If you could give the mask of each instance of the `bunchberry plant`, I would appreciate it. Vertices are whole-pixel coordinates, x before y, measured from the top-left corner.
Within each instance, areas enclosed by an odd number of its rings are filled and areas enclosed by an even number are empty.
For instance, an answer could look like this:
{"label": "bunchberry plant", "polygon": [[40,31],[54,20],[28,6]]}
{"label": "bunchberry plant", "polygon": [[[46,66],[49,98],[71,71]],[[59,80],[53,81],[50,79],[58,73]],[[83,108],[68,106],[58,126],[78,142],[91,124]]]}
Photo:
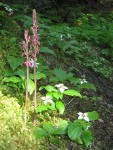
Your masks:
{"label": "bunchberry plant", "polygon": [[[83,143],[88,147],[91,143],[93,139],[92,132],[89,130],[92,125],[91,121],[97,120],[98,118],[98,113],[94,111],[93,112],[89,112],[85,113],[79,112],[78,114],[78,118],[73,121],[73,122],[69,120],[65,120],[60,118],[55,119],[54,117],[50,119],[51,120],[46,122],[44,121],[43,120],[41,127],[37,127],[36,130],[36,136],[37,138],[48,137],[65,134],[72,140],[74,140],[80,144],[84,144]],[[82,95],[77,91],[73,89],[68,89],[68,87],[61,83],[59,84],[57,84],[54,86],[49,85],[40,87],[39,91],[40,90],[45,89],[47,92],[45,97],[41,97],[40,103],[36,110],[37,112],[38,113],[45,112],[49,110],[58,112],[61,116],[64,113],[65,109],[65,105],[62,100],[64,95],[77,97],[82,98]]]}
{"label": "bunchberry plant", "polygon": [[33,13],[33,26],[31,28],[33,35],[31,36],[30,37],[28,29],[24,31],[24,35],[25,41],[24,39],[22,48],[24,52],[23,52],[22,56],[25,56],[26,57],[26,61],[24,63],[26,66],[26,75],[27,73],[26,77],[27,75],[26,79],[27,77],[26,86],[26,93],[25,108],[25,124],[26,122],[26,112],[28,100],[28,94],[29,78],[29,67],[34,67],[34,86],[35,84],[34,90],[35,88],[34,93],[34,125],[36,122],[36,111],[35,113],[36,109],[36,67],[38,67],[38,63],[36,63],[36,59],[37,61],[36,56],[38,52],[39,54],[39,50],[38,47],[40,43],[39,42],[39,38],[37,34],[38,28],[36,18],[36,11],[34,8]]}

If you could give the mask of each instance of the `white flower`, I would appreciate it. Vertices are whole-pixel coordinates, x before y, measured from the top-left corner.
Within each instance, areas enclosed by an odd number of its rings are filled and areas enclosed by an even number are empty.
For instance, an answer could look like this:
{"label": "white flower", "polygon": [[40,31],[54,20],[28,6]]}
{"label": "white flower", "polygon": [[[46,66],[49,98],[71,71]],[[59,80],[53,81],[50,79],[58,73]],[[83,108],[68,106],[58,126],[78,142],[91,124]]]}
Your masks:
{"label": "white flower", "polygon": [[6,7],[4,7],[6,11],[7,10],[8,12],[12,12],[14,11],[10,8]]}
{"label": "white flower", "polygon": [[80,82],[80,84],[87,83],[86,79],[81,79]]}
{"label": "white flower", "polygon": [[41,97],[41,98],[44,102],[45,105],[48,103],[52,104],[53,102],[50,97],[51,96],[47,96],[45,97]]}
{"label": "white flower", "polygon": [[69,88],[63,85],[65,84],[58,84],[54,86],[57,87],[60,91],[62,93],[67,89]]}
{"label": "white flower", "polygon": [[[34,61],[31,57],[30,60],[30,67],[34,67]],[[36,63],[36,67],[38,68],[39,63]]]}
{"label": "white flower", "polygon": [[87,121],[88,123],[89,121],[88,114],[86,113],[79,112],[78,115],[79,115],[78,119],[83,119]]}

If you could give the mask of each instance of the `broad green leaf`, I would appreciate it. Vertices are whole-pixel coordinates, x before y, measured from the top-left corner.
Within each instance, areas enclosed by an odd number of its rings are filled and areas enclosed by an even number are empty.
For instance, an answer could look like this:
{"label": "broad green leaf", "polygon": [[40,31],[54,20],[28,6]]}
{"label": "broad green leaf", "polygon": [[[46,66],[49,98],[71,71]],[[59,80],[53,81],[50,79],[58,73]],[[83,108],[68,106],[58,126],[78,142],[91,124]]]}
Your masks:
{"label": "broad green leaf", "polygon": [[54,102],[51,104],[47,104],[47,108],[51,110],[56,110],[55,103]]}
{"label": "broad green leaf", "polygon": [[90,144],[91,144],[93,139],[92,134],[89,130],[85,131],[84,130],[83,136],[83,140],[87,148]]}
{"label": "broad green leaf", "polygon": [[41,105],[37,107],[36,110],[37,113],[40,112],[47,110],[47,106],[45,105]]}
{"label": "broad green leaf", "polygon": [[[43,78],[46,78],[46,75],[43,73],[37,72],[36,75],[36,79],[39,80]],[[30,74],[30,78],[33,79],[34,79],[34,74]]]}
{"label": "broad green leaf", "polygon": [[35,137],[37,138],[41,138],[49,136],[48,135],[48,134],[44,129],[37,127],[36,126],[35,133]]}
{"label": "broad green leaf", "polygon": [[52,134],[56,128],[55,128],[51,122],[44,122],[43,124],[43,128],[48,134]]}
{"label": "broad green leaf", "polygon": [[35,88],[35,86],[34,82],[30,79],[29,78],[28,90],[29,94],[31,95],[33,92]]}
{"label": "broad green leaf", "polygon": [[91,111],[93,112],[87,112],[89,120],[91,121],[99,119],[99,114],[95,111]]}
{"label": "broad green leaf", "polygon": [[63,95],[62,93],[58,92],[52,92],[53,97],[57,99],[58,101],[59,98],[62,99]]}
{"label": "broad green leaf", "polygon": [[17,88],[19,88],[19,86],[14,83],[9,82],[7,85],[7,86]]}
{"label": "broad green leaf", "polygon": [[13,71],[18,67],[21,65],[24,60],[24,58],[12,56],[7,56],[7,60],[10,66]]}
{"label": "broad green leaf", "polygon": [[18,77],[14,76],[10,77],[6,77],[1,81],[6,82],[8,82],[17,83],[21,81],[22,80]]}
{"label": "broad green leaf", "polygon": [[5,77],[9,76],[13,76],[14,74],[14,73],[11,69],[7,69],[4,75]]}
{"label": "broad green leaf", "polygon": [[57,91],[53,86],[49,85],[48,85],[44,87],[48,92]]}
{"label": "broad green leaf", "polygon": [[51,82],[58,82],[60,80],[56,77],[52,77],[48,80]]}
{"label": "broad green leaf", "polygon": [[64,80],[68,80],[72,78],[73,78],[73,74],[71,73],[67,73],[63,70],[60,68],[55,68],[54,71],[55,76],[58,78],[58,81],[62,81],[63,83]]}
{"label": "broad green leaf", "polygon": [[62,93],[70,96],[76,96],[82,98],[82,95],[78,92],[77,91],[72,89],[73,90],[67,90]]}
{"label": "broad green leaf", "polygon": [[46,96],[50,96],[51,99],[53,99],[53,92],[48,92],[47,91]]}
{"label": "broad green leaf", "polygon": [[65,108],[64,104],[60,101],[56,102],[56,107],[59,111],[60,114],[63,114],[65,110]]}
{"label": "broad green leaf", "polygon": [[57,127],[55,131],[54,130],[53,134],[66,134],[67,133],[67,129],[69,124],[68,125],[68,121],[64,120],[60,120],[62,119],[58,120],[57,124],[56,128]]}
{"label": "broad green leaf", "polygon": [[15,72],[13,73],[16,75],[18,75],[23,79],[27,78],[26,77],[26,68],[23,68],[19,69]]}
{"label": "broad green leaf", "polygon": [[49,53],[55,56],[55,52],[49,48],[47,47],[40,47],[40,51],[42,52]]}
{"label": "broad green leaf", "polygon": [[96,93],[96,86],[95,88],[94,84],[90,83],[83,83],[85,84],[78,85],[77,88],[80,89],[90,89],[95,91]]}
{"label": "broad green leaf", "polygon": [[79,123],[73,122],[75,123],[70,124],[68,128],[68,135],[70,139],[76,140],[77,139],[81,136],[82,132],[82,125]]}

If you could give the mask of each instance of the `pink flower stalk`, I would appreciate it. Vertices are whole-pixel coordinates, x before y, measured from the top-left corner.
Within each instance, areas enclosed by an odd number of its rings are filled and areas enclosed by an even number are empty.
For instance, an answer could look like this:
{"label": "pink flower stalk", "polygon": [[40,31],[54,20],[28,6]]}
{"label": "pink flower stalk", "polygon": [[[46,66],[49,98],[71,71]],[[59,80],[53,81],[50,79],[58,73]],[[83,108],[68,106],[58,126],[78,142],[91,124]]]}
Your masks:
{"label": "pink flower stalk", "polygon": [[38,28],[36,18],[36,11],[34,8],[33,13],[33,27],[32,25],[31,29],[33,33],[32,38],[29,34],[29,33],[28,29],[24,31],[24,37],[25,39],[22,44],[22,48],[24,52],[23,51],[22,57],[26,57],[26,61],[22,63],[26,65],[26,75],[27,73],[26,81],[27,79],[26,84],[26,94],[25,109],[25,124],[26,122],[26,113],[27,109],[28,97],[28,93],[29,77],[29,67],[34,67],[34,82],[35,86],[34,95],[34,126],[36,123],[36,82],[37,84],[36,77],[36,67],[38,67],[38,63],[36,63],[36,54],[39,53],[39,49],[38,46],[40,45],[39,38],[37,34]]}
{"label": "pink flower stalk", "polygon": [[37,34],[38,26],[37,27],[36,15],[36,11],[34,8],[33,13],[33,25],[31,29],[32,29],[33,35],[32,42],[34,53],[34,82],[35,86],[34,97],[34,126],[36,123],[36,104],[37,106],[36,101],[36,83],[37,85],[36,76],[36,55],[38,51],[39,53],[39,51],[38,47],[40,43],[39,42],[39,38]]}

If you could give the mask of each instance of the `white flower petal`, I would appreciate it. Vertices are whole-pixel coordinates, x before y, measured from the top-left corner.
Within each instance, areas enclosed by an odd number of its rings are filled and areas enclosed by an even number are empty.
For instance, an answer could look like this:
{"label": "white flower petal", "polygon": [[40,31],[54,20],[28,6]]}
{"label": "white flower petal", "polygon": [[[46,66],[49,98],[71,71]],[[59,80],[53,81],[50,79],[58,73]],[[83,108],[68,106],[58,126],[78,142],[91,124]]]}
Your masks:
{"label": "white flower petal", "polygon": [[84,114],[81,112],[79,112],[78,115],[81,116]]}
{"label": "white flower petal", "polygon": [[84,121],[85,119],[88,123],[89,122],[89,118],[88,117],[84,117]]}
{"label": "white flower petal", "polygon": [[83,119],[83,116],[79,116],[78,119]]}
{"label": "white flower petal", "polygon": [[86,117],[89,115],[86,113],[83,114],[85,118]]}
{"label": "white flower petal", "polygon": [[42,100],[46,100],[46,97],[41,97]]}

